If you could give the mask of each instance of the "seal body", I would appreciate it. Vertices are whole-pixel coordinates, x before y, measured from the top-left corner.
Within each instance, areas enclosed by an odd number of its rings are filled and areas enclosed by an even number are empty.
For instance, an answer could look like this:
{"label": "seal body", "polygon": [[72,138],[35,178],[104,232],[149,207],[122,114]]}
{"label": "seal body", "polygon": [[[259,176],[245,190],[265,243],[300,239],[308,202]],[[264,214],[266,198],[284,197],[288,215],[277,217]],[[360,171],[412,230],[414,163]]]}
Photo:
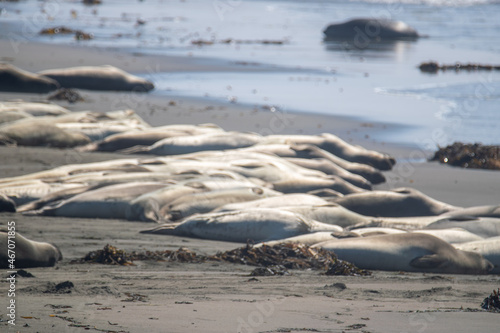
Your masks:
{"label": "seal body", "polygon": [[488,274],[493,268],[493,264],[477,253],[458,250],[448,243],[436,237],[427,234],[409,233],[400,233],[377,236],[340,239],[321,243],[314,245],[334,252],[340,259],[348,261],[363,269],[393,271],[421,272],[458,274]]}
{"label": "seal body", "polygon": [[[56,262],[62,260],[62,255],[59,249],[55,246],[49,243],[41,242],[37,242],[23,237],[20,233],[16,232],[14,237],[10,237],[11,241],[15,241],[15,267],[18,268],[45,267],[55,266]],[[8,258],[9,260],[8,252],[9,236],[7,228],[0,228],[0,268],[5,269],[9,267]]]}
{"label": "seal body", "polygon": [[28,72],[11,65],[5,64],[0,64],[0,91],[11,92],[38,93],[47,93],[59,88],[59,84],[54,80],[44,76]]}

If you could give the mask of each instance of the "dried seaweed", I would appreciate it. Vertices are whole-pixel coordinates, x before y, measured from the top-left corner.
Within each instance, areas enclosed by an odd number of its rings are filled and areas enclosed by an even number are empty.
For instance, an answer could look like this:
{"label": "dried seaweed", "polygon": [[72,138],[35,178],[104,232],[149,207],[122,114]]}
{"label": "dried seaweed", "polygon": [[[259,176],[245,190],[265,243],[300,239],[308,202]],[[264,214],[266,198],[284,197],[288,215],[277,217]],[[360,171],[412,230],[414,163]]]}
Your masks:
{"label": "dried seaweed", "polygon": [[255,247],[250,245],[225,252],[220,252],[212,256],[198,255],[186,248],[180,248],[176,250],[133,252],[127,254],[124,250],[120,250],[108,244],[101,250],[89,252],[85,257],[78,262],[89,262],[106,264],[133,265],[132,261],[137,260],[144,261],[148,260],[172,262],[193,263],[201,263],[209,261],[220,261],[261,267],[266,269],[255,271],[255,275],[286,275],[288,269],[309,269],[326,271],[325,275],[359,275],[363,276],[370,275],[370,271],[362,270],[348,262],[339,260],[333,252],[319,248],[312,248],[303,244],[284,243],[271,246],[266,245]]}
{"label": "dried seaweed", "polygon": [[465,144],[460,142],[456,142],[451,145],[439,149],[434,155],[431,161],[437,161],[451,165],[467,168],[487,169],[494,170],[500,170],[500,146],[491,146],[479,144]]}
{"label": "dried seaweed", "polygon": [[500,298],[499,300],[500,292],[500,288],[495,291],[494,289],[492,294],[484,299],[481,305],[481,308],[491,312],[499,312],[500,314]]}
{"label": "dried seaweed", "polygon": [[283,243],[272,246],[264,245],[260,247],[253,247],[249,245],[245,247],[217,254],[209,259],[250,265],[267,267],[272,266],[282,266],[288,269],[309,269],[322,270],[326,271],[328,275],[370,275],[371,273],[367,271],[359,269],[352,264],[338,259],[336,255],[332,252],[321,248],[312,248],[304,244],[296,243]]}
{"label": "dried seaweed", "polygon": [[128,254],[123,250],[118,249],[111,245],[107,244],[102,250],[92,251],[88,253],[85,257],[81,259],[81,262],[89,262],[105,264],[112,265],[132,265],[132,260]]}
{"label": "dried seaweed", "polygon": [[48,95],[48,100],[63,100],[73,104],[74,103],[84,101],[83,97],[76,91],[72,89],[65,88],[61,88],[49,96]]}
{"label": "dried seaweed", "polygon": [[147,260],[175,262],[190,263],[198,263],[206,261],[205,256],[200,256],[186,248],[181,247],[177,250],[173,251],[171,250],[159,251],[131,252],[130,257],[131,260],[140,260],[142,261]]}
{"label": "dried seaweed", "polygon": [[489,71],[496,70],[500,70],[500,66],[486,65],[471,63],[463,64],[459,62],[452,65],[440,65],[436,62],[430,61],[432,62],[426,62],[422,63],[419,67],[420,71],[428,73],[436,73],[440,70],[444,72],[449,70],[458,72],[461,71],[475,71],[484,70]]}

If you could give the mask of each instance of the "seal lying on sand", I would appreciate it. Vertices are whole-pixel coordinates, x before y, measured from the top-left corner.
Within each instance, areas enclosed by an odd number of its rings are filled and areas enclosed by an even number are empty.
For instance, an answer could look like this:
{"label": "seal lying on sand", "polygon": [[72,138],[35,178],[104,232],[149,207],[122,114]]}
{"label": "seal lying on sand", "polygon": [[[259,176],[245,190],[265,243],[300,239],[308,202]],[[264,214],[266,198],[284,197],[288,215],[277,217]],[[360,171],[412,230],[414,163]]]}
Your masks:
{"label": "seal lying on sand", "polygon": [[70,114],[70,111],[56,104],[27,102],[19,101],[21,102],[0,102],[0,112],[16,112],[24,114],[28,114],[35,117],[48,116],[57,116],[66,115]]}
{"label": "seal lying on sand", "polygon": [[420,36],[417,31],[404,22],[384,19],[366,18],[360,18],[358,19],[354,19],[341,23],[329,25],[323,32],[325,36],[325,40],[350,40],[361,45],[362,46],[372,40],[380,41],[381,40],[395,40],[408,39],[410,40],[419,38]]}
{"label": "seal lying on sand", "polygon": [[477,253],[458,250],[448,243],[431,235],[414,233],[401,233],[377,236],[356,238],[347,238],[320,243],[313,246],[333,251],[340,259],[348,261],[363,269],[376,270],[459,274],[488,274],[493,268],[493,264]]}
{"label": "seal lying on sand", "polygon": [[[59,249],[55,246],[49,243],[32,241],[24,237],[16,231],[15,238],[10,238],[15,241],[15,268],[45,267],[54,266],[56,262],[62,260],[62,255]],[[8,244],[8,233],[6,228],[2,227],[0,230],[0,268],[5,269],[9,267]]]}
{"label": "seal lying on sand", "polygon": [[59,84],[55,80],[39,75],[22,70],[14,66],[7,64],[0,64],[0,91],[12,92],[35,93],[47,93],[59,88]]}
{"label": "seal lying on sand", "polygon": [[369,191],[358,193],[350,194],[335,200],[339,204],[346,208],[359,214],[370,216],[395,217],[426,216],[439,215],[459,208],[436,200],[412,188],[399,188],[388,191]]}
{"label": "seal lying on sand", "polygon": [[130,183],[111,185],[78,194],[66,200],[59,202],[53,202],[37,211],[26,212],[26,214],[53,216],[92,218],[106,218],[129,219],[130,202],[134,199],[145,193],[153,191],[166,186],[164,183],[158,182],[130,182]]}
{"label": "seal lying on sand", "polygon": [[307,219],[299,214],[275,209],[252,209],[247,210],[219,213],[214,213],[195,215],[188,218],[182,222],[177,224],[165,224],[153,229],[141,231],[141,233],[163,234],[224,241],[245,243],[249,241],[261,242],[286,238],[319,231],[341,232],[342,228],[338,226],[330,225]]}
{"label": "seal lying on sand", "polygon": [[153,83],[139,77],[130,74],[118,68],[107,65],[102,66],[86,66],[47,70],[37,73],[57,81],[61,87],[105,91],[124,91],[147,92],[155,88]]}
{"label": "seal lying on sand", "polygon": [[481,218],[467,217],[463,217],[461,218],[454,218],[442,219],[427,225],[425,229],[429,230],[436,229],[440,229],[461,228],[481,237],[486,238],[495,237],[500,236],[500,218],[479,217]]}

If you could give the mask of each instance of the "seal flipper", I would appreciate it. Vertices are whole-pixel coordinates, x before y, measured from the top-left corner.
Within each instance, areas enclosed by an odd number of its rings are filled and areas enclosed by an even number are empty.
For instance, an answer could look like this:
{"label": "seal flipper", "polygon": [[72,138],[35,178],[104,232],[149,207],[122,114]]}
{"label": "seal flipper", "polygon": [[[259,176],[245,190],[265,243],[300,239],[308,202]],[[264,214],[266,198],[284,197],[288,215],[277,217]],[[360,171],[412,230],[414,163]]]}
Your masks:
{"label": "seal flipper", "polygon": [[420,269],[431,269],[435,268],[442,267],[448,262],[448,259],[438,254],[430,254],[432,255],[427,255],[415,258],[410,262],[410,266]]}

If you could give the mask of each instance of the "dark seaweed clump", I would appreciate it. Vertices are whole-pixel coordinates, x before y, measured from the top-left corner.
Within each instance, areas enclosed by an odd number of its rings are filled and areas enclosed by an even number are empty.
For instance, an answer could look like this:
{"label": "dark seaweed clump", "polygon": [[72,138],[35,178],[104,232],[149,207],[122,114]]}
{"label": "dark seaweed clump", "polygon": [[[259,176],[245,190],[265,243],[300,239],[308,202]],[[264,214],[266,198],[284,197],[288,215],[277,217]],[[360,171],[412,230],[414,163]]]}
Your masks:
{"label": "dark seaweed clump", "polygon": [[132,265],[134,260],[143,261],[147,260],[189,263],[200,263],[210,261],[219,261],[249,265],[261,267],[267,269],[255,272],[255,275],[286,275],[288,269],[305,269],[324,270],[326,275],[341,275],[362,276],[371,275],[370,271],[362,270],[348,262],[339,260],[333,252],[319,248],[312,248],[303,244],[282,243],[272,246],[264,245],[260,247],[255,247],[250,245],[225,252],[220,252],[212,256],[197,255],[196,253],[185,248],[180,248],[174,251],[169,250],[159,251],[132,252],[128,254],[124,251],[108,244],[101,250],[90,252],[77,263],[89,262],[116,265]]}
{"label": "dark seaweed clump", "polygon": [[465,144],[460,142],[456,142],[451,145],[439,149],[434,155],[431,161],[437,161],[451,165],[466,168],[488,169],[493,170],[500,170],[500,146],[491,146],[479,144]]}
{"label": "dark seaweed clump", "polygon": [[500,70],[500,66],[487,65],[472,63],[463,64],[459,62],[451,65],[440,65],[436,62],[430,61],[432,62],[425,62],[420,64],[419,68],[421,72],[436,74],[440,70],[444,72],[447,71],[457,71],[455,72],[464,71],[477,71],[481,70],[485,71]]}
{"label": "dark seaweed clump", "polygon": [[500,288],[495,291],[494,289],[492,294],[484,299],[481,305],[481,308],[488,311],[495,312],[500,312],[500,298],[499,300],[500,292]]}

